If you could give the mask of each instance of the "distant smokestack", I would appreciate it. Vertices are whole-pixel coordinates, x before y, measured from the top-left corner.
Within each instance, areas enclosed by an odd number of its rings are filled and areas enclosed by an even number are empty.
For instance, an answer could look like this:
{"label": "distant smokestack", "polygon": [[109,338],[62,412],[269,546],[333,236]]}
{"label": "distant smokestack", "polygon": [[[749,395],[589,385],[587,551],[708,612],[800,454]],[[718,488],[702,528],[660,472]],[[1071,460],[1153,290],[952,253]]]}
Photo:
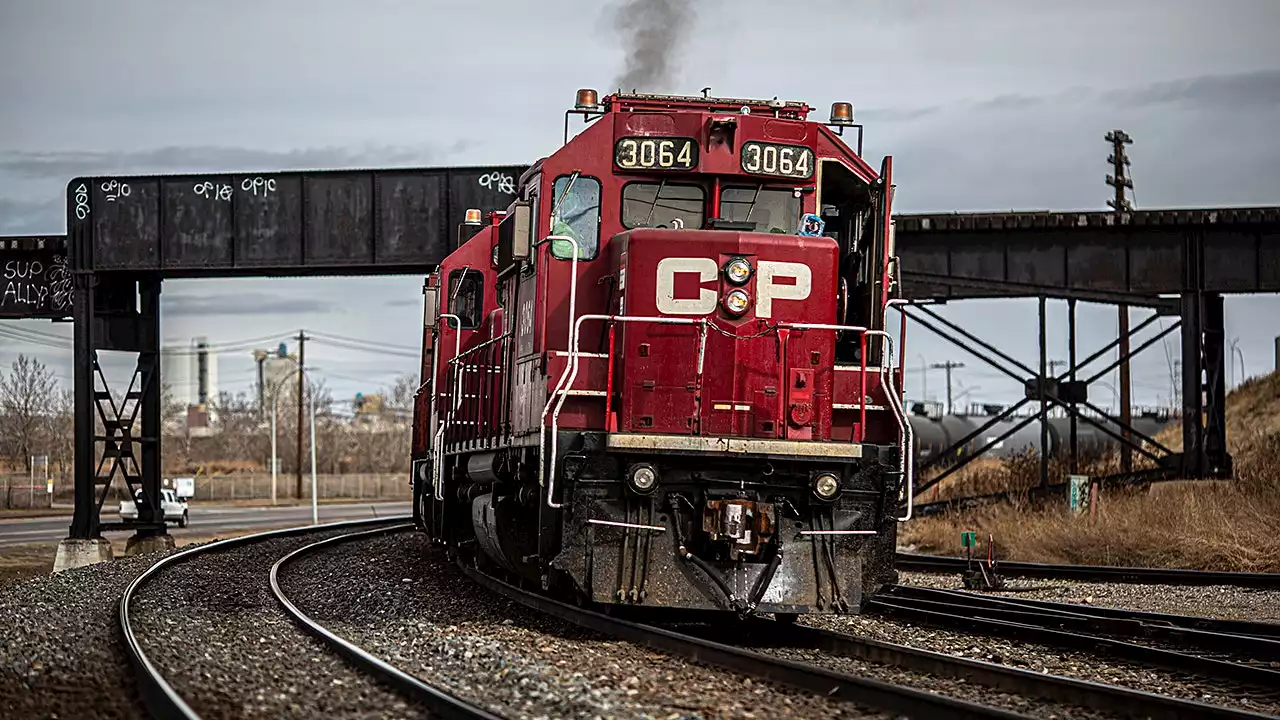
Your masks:
{"label": "distant smokestack", "polygon": [[615,82],[616,86],[624,92],[632,91],[665,92],[672,90],[675,53],[689,31],[694,20],[693,0],[624,0],[614,19],[615,26],[622,36],[622,44],[626,53],[624,70]]}

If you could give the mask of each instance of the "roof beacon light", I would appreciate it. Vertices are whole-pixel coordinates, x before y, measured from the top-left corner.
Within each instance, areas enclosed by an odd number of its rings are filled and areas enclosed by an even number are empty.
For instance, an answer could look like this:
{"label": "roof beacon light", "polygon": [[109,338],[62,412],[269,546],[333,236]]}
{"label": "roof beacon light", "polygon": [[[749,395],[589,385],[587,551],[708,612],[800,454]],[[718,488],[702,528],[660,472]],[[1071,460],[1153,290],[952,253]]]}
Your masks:
{"label": "roof beacon light", "polygon": [[600,109],[599,101],[597,92],[593,89],[579,89],[576,94],[575,109],[581,111],[596,111]]}
{"label": "roof beacon light", "polygon": [[852,125],[854,120],[854,110],[852,104],[845,102],[837,102],[832,104],[830,118],[830,124],[837,125]]}
{"label": "roof beacon light", "polygon": [[466,209],[464,225],[468,226],[482,226],[481,211],[478,209]]}

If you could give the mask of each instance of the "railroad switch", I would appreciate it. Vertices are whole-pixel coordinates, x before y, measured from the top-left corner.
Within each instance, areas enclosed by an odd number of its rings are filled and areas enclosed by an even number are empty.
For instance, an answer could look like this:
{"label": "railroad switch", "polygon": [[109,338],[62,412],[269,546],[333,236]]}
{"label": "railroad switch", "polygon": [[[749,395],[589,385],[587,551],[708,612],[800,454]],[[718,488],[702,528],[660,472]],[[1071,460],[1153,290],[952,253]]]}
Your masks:
{"label": "railroad switch", "polygon": [[996,591],[1004,589],[1004,578],[999,574],[994,537],[988,533],[987,546],[987,555],[985,559],[980,558],[976,560],[973,555],[973,550],[977,542],[977,534],[973,531],[963,531],[961,537],[963,546],[966,550],[967,566],[963,574],[964,587],[969,590]]}

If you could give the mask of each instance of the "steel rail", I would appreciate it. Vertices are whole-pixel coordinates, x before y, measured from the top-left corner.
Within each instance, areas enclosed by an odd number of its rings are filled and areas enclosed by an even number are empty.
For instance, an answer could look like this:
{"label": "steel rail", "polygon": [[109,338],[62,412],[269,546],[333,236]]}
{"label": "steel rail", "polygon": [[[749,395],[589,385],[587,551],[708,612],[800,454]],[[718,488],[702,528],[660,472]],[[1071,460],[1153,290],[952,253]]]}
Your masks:
{"label": "steel rail", "polygon": [[[1208,571],[1181,569],[1048,564],[1010,561],[999,561],[997,566],[1000,573],[1007,576],[1043,579],[1056,579],[1138,584],[1159,584],[1201,586],[1206,585],[1227,585],[1267,589],[1280,589],[1280,573],[1263,573]],[[895,556],[896,569],[924,572],[957,572],[965,570],[969,561],[963,558],[898,552]]]}
{"label": "steel rail", "polygon": [[1086,607],[1081,607],[1079,613],[1022,605],[1017,602],[994,598],[987,602],[958,594],[954,597],[927,593],[914,594],[897,592],[900,588],[895,588],[885,599],[920,609],[954,613],[962,609],[971,616],[1028,624],[1091,635],[1157,640],[1180,646],[1261,659],[1280,659],[1280,643],[1271,638],[1223,633],[1185,627],[1175,624],[1153,624],[1139,619],[1088,615]]}
{"label": "steel rail", "polygon": [[983,685],[994,689],[1117,714],[1154,719],[1177,719],[1192,717],[1218,719],[1271,717],[1260,713],[1176,698],[1135,689],[1044,673],[887,642],[851,634],[797,623],[784,625],[772,620],[754,619],[751,626],[753,637],[775,637],[790,647],[801,646],[830,653],[903,668],[936,676],[954,678]]}
{"label": "steel rail", "polygon": [[1269,689],[1280,687],[1280,672],[1259,666],[1248,665],[1095,635],[1060,630],[1042,625],[964,614],[981,610],[959,606],[942,609],[921,606],[918,602],[885,596],[869,600],[867,607],[869,611],[905,618],[945,628],[957,628],[984,634],[994,634],[1051,646],[1104,654],[1119,659],[1163,667],[1168,669],[1215,677]]}
{"label": "steel rail", "polygon": [[359,669],[377,677],[398,690],[423,702],[435,714],[443,718],[498,720],[499,716],[478,705],[462,699],[392,665],[329,630],[302,611],[288,597],[279,584],[279,573],[282,568],[302,557],[338,544],[413,528],[412,522],[396,525],[376,528],[328,538],[296,549],[275,562],[270,570],[269,581],[273,595],[285,611],[303,630],[320,640]]}
{"label": "steel rail", "polygon": [[935,598],[944,602],[955,603],[976,607],[1001,607],[1023,612],[1034,612],[1046,616],[1053,615],[1072,618],[1087,618],[1099,622],[1098,628],[1113,622],[1119,632],[1135,628],[1147,634],[1165,631],[1187,632],[1189,637],[1219,636],[1239,640],[1254,641],[1259,650],[1280,655],[1280,623],[1273,623],[1192,616],[1118,608],[1014,598],[964,591],[898,585],[889,590],[889,595],[923,598]]}
{"label": "steel rail", "polygon": [[160,720],[198,720],[199,716],[164,677],[142,648],[132,624],[130,604],[138,590],[158,575],[162,569],[180,564],[206,553],[234,548],[268,540],[339,529],[364,527],[408,520],[410,516],[391,516],[383,518],[374,518],[304,526],[267,531],[213,542],[178,551],[163,558],[138,575],[124,590],[118,602],[118,624],[125,646],[125,652],[136,676],[140,698],[151,716]]}
{"label": "steel rail", "polygon": [[702,664],[816,693],[827,698],[905,714],[915,718],[1022,718],[1031,717],[1016,712],[796,662],[649,625],[633,622],[582,608],[518,588],[459,562],[462,571],[480,586],[541,613],[605,635],[612,636]]}

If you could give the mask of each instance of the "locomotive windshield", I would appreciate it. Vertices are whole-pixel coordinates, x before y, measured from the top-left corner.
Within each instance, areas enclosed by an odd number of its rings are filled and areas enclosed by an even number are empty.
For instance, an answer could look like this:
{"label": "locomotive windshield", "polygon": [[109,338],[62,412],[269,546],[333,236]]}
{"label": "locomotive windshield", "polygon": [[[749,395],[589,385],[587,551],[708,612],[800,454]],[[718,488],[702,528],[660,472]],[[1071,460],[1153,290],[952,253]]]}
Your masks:
{"label": "locomotive windshield", "polygon": [[674,227],[677,219],[685,229],[702,229],[705,216],[706,192],[703,187],[691,184],[664,182],[660,183],[635,182],[624,186],[622,193],[622,225],[628,229],[644,227]]}
{"label": "locomotive windshield", "polygon": [[[557,205],[552,221],[552,235],[572,238],[579,248],[578,260],[589,260],[596,257],[599,245],[601,183],[597,179],[575,175],[556,178],[553,190]],[[572,243],[554,239],[551,245],[552,256],[558,259],[570,259],[573,255]]]}
{"label": "locomotive windshield", "polygon": [[800,216],[801,202],[792,189],[768,189],[761,186],[752,187],[726,187],[721,192],[721,215],[724,220],[739,222],[755,222],[757,232],[782,233],[796,233]]}

